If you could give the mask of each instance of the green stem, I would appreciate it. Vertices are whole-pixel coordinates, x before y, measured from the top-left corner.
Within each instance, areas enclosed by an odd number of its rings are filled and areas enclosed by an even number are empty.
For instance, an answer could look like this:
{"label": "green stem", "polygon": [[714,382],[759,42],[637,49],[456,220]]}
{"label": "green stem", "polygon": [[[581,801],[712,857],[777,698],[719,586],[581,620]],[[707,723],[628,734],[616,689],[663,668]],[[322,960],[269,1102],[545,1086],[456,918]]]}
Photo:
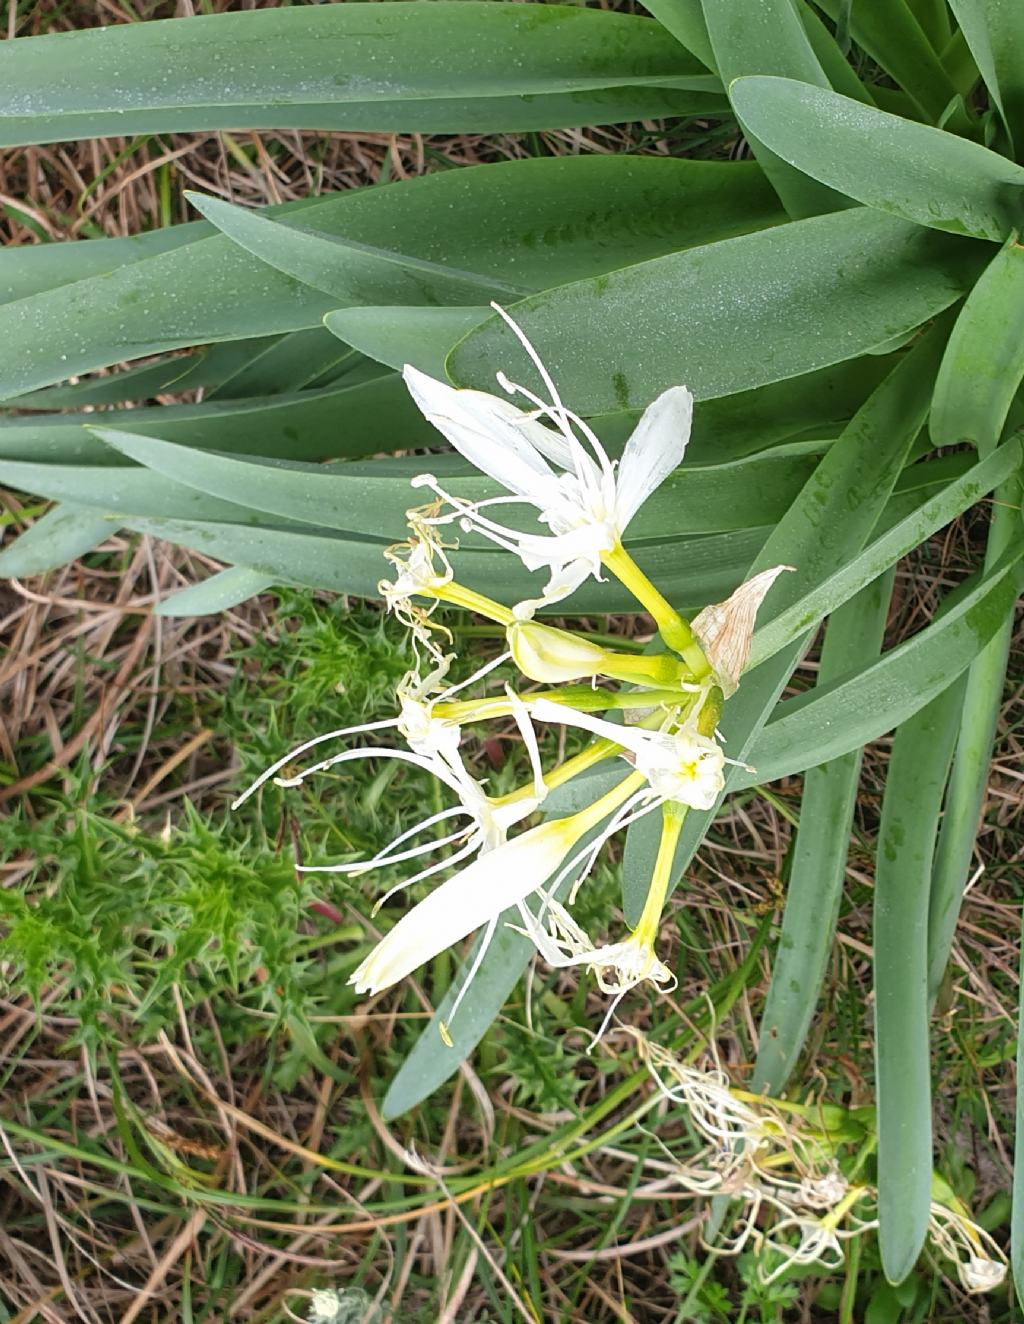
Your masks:
{"label": "green stem", "polygon": [[610,552],[602,555],[602,561],[654,618],[664,643],[684,658],[695,679],[699,680],[711,673],[711,666],[691,626],[669,603],[643,572],[623,546],[619,544]]}

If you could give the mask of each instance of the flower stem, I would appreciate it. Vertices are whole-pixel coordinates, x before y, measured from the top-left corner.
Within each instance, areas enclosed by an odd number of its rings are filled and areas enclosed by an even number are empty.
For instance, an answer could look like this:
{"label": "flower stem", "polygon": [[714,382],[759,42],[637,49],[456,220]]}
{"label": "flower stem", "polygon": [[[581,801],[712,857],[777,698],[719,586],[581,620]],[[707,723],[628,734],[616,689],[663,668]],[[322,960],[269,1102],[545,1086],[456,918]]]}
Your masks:
{"label": "flower stem", "polygon": [[496,601],[452,581],[449,581],[429,589],[429,593],[440,600],[476,613],[507,627],[513,623],[515,618],[511,610]]}
{"label": "flower stem", "polygon": [[623,546],[619,542],[612,551],[602,554],[602,561],[654,618],[664,643],[684,658],[695,679],[699,680],[710,673],[711,666],[691,626],[669,603],[643,572]]}
{"label": "flower stem", "polygon": [[685,806],[670,801],[663,806],[662,833],[651,883],[640,919],[634,931],[634,936],[642,943],[653,945],[659,926],[662,912],[669,888],[676,848],[687,810]]}

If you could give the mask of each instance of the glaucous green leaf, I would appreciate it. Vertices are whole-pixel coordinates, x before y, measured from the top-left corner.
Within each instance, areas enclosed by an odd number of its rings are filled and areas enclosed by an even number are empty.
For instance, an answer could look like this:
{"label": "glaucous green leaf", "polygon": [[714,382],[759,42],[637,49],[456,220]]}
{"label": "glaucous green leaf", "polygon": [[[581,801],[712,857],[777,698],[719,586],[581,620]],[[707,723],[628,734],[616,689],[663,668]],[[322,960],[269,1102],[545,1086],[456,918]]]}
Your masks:
{"label": "glaucous green leaf", "polygon": [[739,80],[729,91],[741,122],[789,164],[864,204],[921,225],[951,233],[1002,242],[1024,222],[1024,169],[979,145],[936,128],[906,120],[824,89],[790,79],[758,76]]}
{"label": "glaucous green leaf", "polygon": [[[650,157],[594,156],[533,159],[448,171],[376,188],[354,190],[318,201],[301,211],[304,229],[441,265],[455,255],[461,269],[540,289],[783,220],[773,193],[754,163],[708,163]],[[223,236],[215,235],[0,306],[0,340],[7,348],[0,365],[0,398],[6,398],[111,364],[180,347],[279,334],[318,326],[339,301],[266,265]],[[390,301],[363,273],[350,301],[380,304]]]}
{"label": "glaucous green leaf", "polygon": [[341,309],[327,314],[324,320],[325,327],[342,341],[383,364],[399,370],[407,363],[441,380],[445,378],[444,360],[456,342],[492,313],[489,307],[445,307],[431,308],[400,306],[382,307],[365,306]]}
{"label": "glaucous green leaf", "polygon": [[[771,980],[759,1028],[758,1051],[750,1089],[778,1097],[796,1065],[819,1000],[838,919],[863,752],[858,750],[807,770],[800,807],[800,817],[793,848],[783,921],[773,962]],[[894,575],[890,572],[878,578],[835,612],[828,622],[818,672],[818,683],[825,686],[838,677],[877,660],[886,623]]]}
{"label": "glaucous green leaf", "polygon": [[930,1214],[932,1179],[931,1068],[928,1027],[927,946],[929,888],[936,833],[963,694],[962,685],[955,684],[939,691],[931,701],[901,725],[894,740],[886,780],[876,858],[873,945],[876,1094],[877,1103],[879,1243],[884,1271],[890,1282],[899,1283],[909,1275],[925,1242]]}
{"label": "glaucous green leaf", "polygon": [[[926,416],[934,375],[945,343],[946,325],[940,322],[900,359],[855,415],[759,551],[745,577],[776,565],[793,565],[794,571],[780,576],[762,606],[758,619],[767,623],[842,566],[862,548],[884,512],[902,468]],[[808,641],[805,634],[745,674],[738,690],[726,704],[720,723],[730,758],[743,762],[751,760],[761,732]],[[643,908],[658,844],[658,833],[643,819],[628,830],[623,870],[623,904],[627,923],[635,925]],[[718,811],[718,804],[709,811],[688,813],[673,863],[676,874],[688,865]],[[723,795],[738,786],[739,767],[729,766]],[[834,755],[824,754],[810,763],[825,762]]]}
{"label": "glaucous green leaf", "polygon": [[1002,117],[1012,149],[1019,160],[1024,153],[1024,7],[1015,0],[948,0],[992,99]]}
{"label": "glaucous green leaf", "polygon": [[[862,551],[817,585],[800,600],[776,615],[753,636],[749,665],[754,667],[797,638],[925,540],[978,501],[1021,466],[1021,443],[1013,441],[940,489],[936,494],[877,537]],[[904,476],[922,466],[913,466]]]}
{"label": "glaucous green leaf", "polygon": [[26,530],[0,550],[0,576],[20,578],[45,573],[89,552],[118,530],[117,522],[90,509],[78,507],[70,502],[55,506],[33,522]]}
{"label": "glaucous green leaf", "polygon": [[788,776],[842,755],[888,732],[916,713],[967,668],[1003,626],[1022,586],[1020,568],[1024,548],[1016,549],[983,576],[951,609],[915,636],[885,654],[879,662],[859,674],[785,702],[759,736],[749,757],[756,771],[739,770],[733,785],[735,789]]}
{"label": "glaucous green leaf", "polygon": [[1013,400],[1024,376],[1024,249],[1014,238],[994,257],[971,290],[953,328],[937,379],[928,429],[936,446],[950,446],[969,439],[985,456],[999,441]]}
{"label": "glaucous green leaf", "polygon": [[[914,100],[926,119],[937,123],[957,92],[937,54],[905,0],[856,0],[848,9],[852,39]],[[814,0],[819,8],[833,21],[837,20],[849,0]]]}
{"label": "glaucous green leaf", "polygon": [[[984,259],[985,249],[865,208],[855,208],[712,244],[549,290],[516,304],[511,311],[540,354],[565,400],[584,415],[643,406],[667,387],[685,382],[699,399],[727,395],[852,358],[923,323],[957,299],[969,285]],[[448,356],[449,373],[458,384],[488,389],[497,366],[528,387],[536,382],[535,373],[510,329],[496,315],[468,334]]]}
{"label": "glaucous green leaf", "polygon": [[[730,95],[734,81],[748,74],[773,74],[828,86],[828,81],[816,56],[792,0],[731,0],[727,5],[718,0],[702,0],[705,21],[714,53],[716,66]],[[746,139],[790,215],[797,219],[849,206],[847,199],[822,186],[782,160],[751,132]]]}
{"label": "glaucous green leaf", "polygon": [[[310,6],[133,24],[11,40],[0,51],[0,146],[13,146],[94,136],[218,129],[268,128],[449,132],[488,132],[488,101],[501,101],[493,128],[507,130],[601,122],[600,98],[612,92],[607,110],[615,120],[667,115],[693,104],[693,93],[714,93],[721,85],[655,22],[630,15],[557,5],[510,5],[442,0],[426,5],[399,1],[366,7],[353,5]],[[533,99],[555,96],[547,109]],[[674,97],[666,89],[688,89]]]}
{"label": "glaucous green leaf", "polygon": [[190,617],[218,613],[229,609],[273,586],[275,579],[241,566],[231,566],[201,582],[163,598],[154,608],[154,615],[170,617]]}

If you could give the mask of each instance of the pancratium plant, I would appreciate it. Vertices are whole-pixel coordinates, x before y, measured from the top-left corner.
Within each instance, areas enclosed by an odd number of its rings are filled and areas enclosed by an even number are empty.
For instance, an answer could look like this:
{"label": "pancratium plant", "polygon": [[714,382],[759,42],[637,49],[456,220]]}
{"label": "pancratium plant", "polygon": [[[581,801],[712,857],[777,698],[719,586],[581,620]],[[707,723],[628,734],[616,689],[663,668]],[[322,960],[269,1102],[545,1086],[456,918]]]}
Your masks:
{"label": "pancratium plant", "polygon": [[[398,759],[429,771],[453,796],[456,803],[404,828],[386,847],[364,862],[302,866],[306,870],[359,875],[376,868],[408,863],[411,874],[382,897],[456,868],[395,924],[350,977],[357,991],[377,995],[479,929],[485,936],[448,1016],[452,1021],[506,911],[517,911],[520,926],[549,965],[591,968],[601,989],[612,996],[598,1039],[623,995],[645,980],[664,987],[675,981],[655,950],[679,837],[688,810],[712,808],[723,791],[727,758],[717,729],[724,703],[736,691],[748,654],[757,608],[785,566],[771,567],[689,621],[672,607],[623,546],[622,534],[640,506],[682,461],[689,440],[693,402],[685,385],[666,390],[644,413],[618,459],[612,459],[593,431],[566,407],[541,360],[511,318],[495,305],[528,351],[549,398],[497,376],[500,387],[530,404],[526,411],[502,396],[452,387],[408,366],[404,374],[418,407],[464,457],[506,489],[506,494],[473,502],[451,496],[431,473],[413,477],[412,487],[432,490],[434,503],[408,511],[410,539],[386,552],[396,575],[379,586],[389,608],[408,626],[421,666],[398,686],[396,716],[319,737],[281,759],[236,800],[236,807],[271,776],[284,786],[356,758]],[[661,816],[660,841],[642,914],[629,934],[597,945],[571,915],[571,906],[606,841],[632,823],[655,812]],[[603,647],[572,631],[536,622],[534,612],[568,596],[586,577],[613,573],[654,618],[664,651],[641,656]],[[458,583],[454,545],[443,538],[453,529],[483,533],[550,578],[539,597],[504,605]],[[459,749],[464,731],[510,715],[515,719],[532,765],[530,781],[495,798],[468,771]],[[447,634],[431,617],[440,602],[473,611],[504,629],[508,648],[457,686],[448,684]],[[605,761],[621,767],[621,777],[577,812],[525,826],[550,792]],[[577,727],[595,737],[582,752],[545,770],[540,760],[536,723]],[[342,749],[294,776],[277,776],[284,766],[324,742],[387,730],[403,738],[403,746],[371,744]],[[499,696],[455,697],[490,676],[505,662],[541,689],[515,690],[507,679]],[[549,530],[543,534],[494,519],[495,507],[525,507]],[[612,722],[599,712],[618,712],[626,721]],[[451,1046],[448,1023],[440,1022],[441,1037]]]}

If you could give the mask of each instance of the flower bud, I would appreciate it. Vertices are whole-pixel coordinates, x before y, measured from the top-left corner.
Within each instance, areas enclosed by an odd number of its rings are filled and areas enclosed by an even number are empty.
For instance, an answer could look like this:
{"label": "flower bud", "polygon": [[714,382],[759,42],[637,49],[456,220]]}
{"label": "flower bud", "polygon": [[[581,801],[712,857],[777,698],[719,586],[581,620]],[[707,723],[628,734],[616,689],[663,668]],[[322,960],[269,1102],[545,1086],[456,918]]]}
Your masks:
{"label": "flower bud", "polygon": [[603,673],[607,650],[569,632],[530,621],[516,621],[507,629],[507,638],[513,660],[523,674],[531,679],[545,683],[561,683],[594,677]]}

